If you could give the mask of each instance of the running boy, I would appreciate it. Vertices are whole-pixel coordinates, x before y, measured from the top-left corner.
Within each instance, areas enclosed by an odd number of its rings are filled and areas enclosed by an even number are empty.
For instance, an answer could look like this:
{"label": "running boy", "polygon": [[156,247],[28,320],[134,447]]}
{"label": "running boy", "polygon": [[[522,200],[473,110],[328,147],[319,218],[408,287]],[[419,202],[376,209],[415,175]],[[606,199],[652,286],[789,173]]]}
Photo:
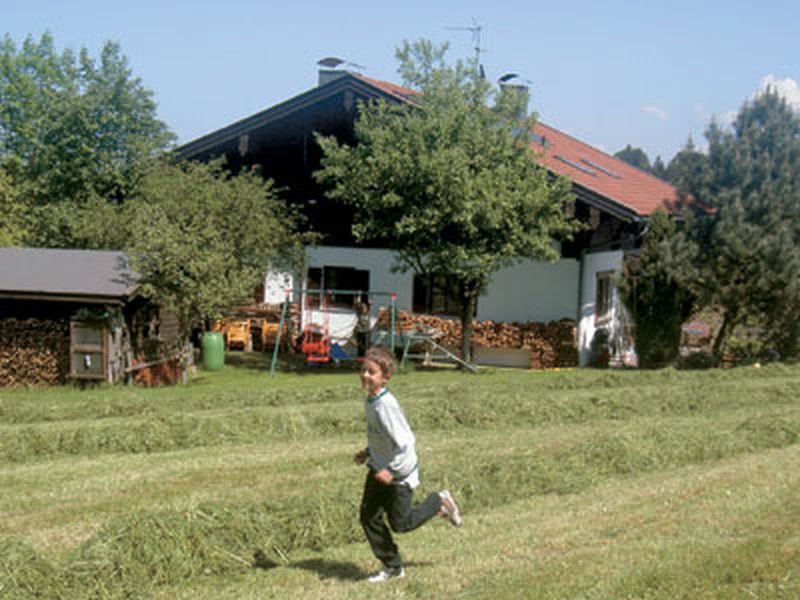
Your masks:
{"label": "running boy", "polygon": [[372,347],[366,353],[360,375],[362,386],[367,393],[365,412],[367,424],[368,447],[356,453],[353,458],[357,464],[367,463],[369,468],[360,509],[360,520],[374,555],[383,563],[383,569],[368,578],[370,582],[377,583],[405,576],[399,551],[383,518],[385,513],[392,531],[402,533],[414,530],[436,516],[446,517],[454,526],[461,526],[460,512],[449,491],[432,493],[422,502],[412,508],[412,490],[419,485],[419,475],[414,435],[397,400],[385,386],[396,370],[394,355],[386,347]]}

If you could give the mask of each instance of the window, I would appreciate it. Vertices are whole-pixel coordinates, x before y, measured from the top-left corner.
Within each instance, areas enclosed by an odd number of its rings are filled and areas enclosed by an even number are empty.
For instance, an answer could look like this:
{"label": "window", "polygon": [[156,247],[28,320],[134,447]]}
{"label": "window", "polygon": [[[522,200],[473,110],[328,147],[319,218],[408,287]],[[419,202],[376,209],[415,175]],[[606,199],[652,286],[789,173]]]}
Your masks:
{"label": "window", "polygon": [[440,274],[415,274],[413,285],[413,312],[457,316],[463,311],[458,282],[454,277]]}
{"label": "window", "polygon": [[102,322],[78,322],[72,321],[70,325],[70,373],[71,377],[87,379],[105,379],[107,362],[106,329]]}
{"label": "window", "polygon": [[[369,270],[361,270],[349,267],[330,266],[308,268],[307,277],[307,289],[337,290],[353,292],[358,291],[369,292],[370,276]],[[359,295],[351,293],[347,294],[338,294],[334,292],[329,295],[330,304],[336,306],[352,307],[359,300]]]}
{"label": "window", "polygon": [[614,272],[611,271],[597,273],[596,286],[595,315],[595,323],[603,323],[609,321],[612,315],[613,285],[613,280]]}

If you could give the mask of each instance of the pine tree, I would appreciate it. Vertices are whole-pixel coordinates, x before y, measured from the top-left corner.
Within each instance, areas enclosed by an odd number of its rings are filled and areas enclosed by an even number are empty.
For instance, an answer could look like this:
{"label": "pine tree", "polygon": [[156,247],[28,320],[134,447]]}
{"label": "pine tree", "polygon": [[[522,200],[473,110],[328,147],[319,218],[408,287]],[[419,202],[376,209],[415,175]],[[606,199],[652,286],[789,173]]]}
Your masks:
{"label": "pine tree", "polygon": [[676,224],[673,218],[660,210],[651,215],[647,233],[637,256],[627,261],[619,286],[622,298],[635,322],[637,352],[640,366],[648,368],[660,367],[672,364],[677,360],[681,335],[681,326],[691,314],[693,299],[688,291],[679,285],[666,266],[683,258],[670,256],[673,249],[670,244],[676,233]]}
{"label": "pine tree", "polygon": [[714,350],[719,355],[737,325],[747,322],[761,326],[764,340],[779,357],[788,358],[798,354],[798,321],[795,313],[800,301],[800,118],[776,92],[769,90],[743,106],[729,131],[712,122],[706,133],[709,143],[707,169],[701,182],[693,184],[692,194],[712,208],[709,213],[689,217],[685,230],[675,238],[675,245],[691,251],[692,259],[674,266],[673,275],[697,295],[703,305],[716,307],[722,314],[722,323],[714,344]]}

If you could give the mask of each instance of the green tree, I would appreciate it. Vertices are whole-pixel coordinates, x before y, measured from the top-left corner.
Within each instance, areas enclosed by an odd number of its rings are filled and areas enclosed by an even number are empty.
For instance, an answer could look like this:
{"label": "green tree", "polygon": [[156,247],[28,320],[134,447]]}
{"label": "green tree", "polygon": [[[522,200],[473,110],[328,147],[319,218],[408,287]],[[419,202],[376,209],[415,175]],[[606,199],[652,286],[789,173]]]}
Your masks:
{"label": "green tree", "polygon": [[[169,147],[173,137],[164,123],[158,119],[152,95],[132,73],[117,44],[107,41],[96,60],[86,50],[57,52],[51,34],[45,33],[38,42],[29,36],[18,49],[9,36],[5,36],[0,47],[0,159],[19,161],[27,190],[26,199],[32,208],[48,207],[46,211],[32,210],[33,223],[50,215],[50,207],[58,202],[81,203],[93,197],[119,201],[130,194],[146,161]],[[63,224],[50,220],[32,229],[33,243],[61,245],[63,240],[46,238],[48,231],[64,229]]]}
{"label": "green tree", "polygon": [[223,311],[249,297],[269,267],[297,266],[302,259],[304,242],[309,240],[295,233],[298,218],[279,197],[271,182],[264,180],[259,174],[248,172],[233,176],[218,163],[190,163],[177,165],[157,161],[143,176],[133,197],[119,208],[116,222],[129,240],[125,246],[134,269],[141,275],[143,295],[163,301],[178,317],[183,334],[188,335],[193,327],[220,316]]}
{"label": "green tree", "polygon": [[614,157],[623,161],[646,172],[650,172],[651,168],[650,161],[645,151],[638,147],[632,147],[629,143],[625,148],[615,153]]}
{"label": "green tree", "polygon": [[356,146],[341,145],[333,138],[317,138],[325,154],[316,178],[329,186],[329,197],[352,204],[357,209],[353,231],[357,240],[385,240],[397,252],[399,269],[426,273],[448,274],[456,279],[461,299],[462,357],[471,360],[470,338],[477,299],[495,271],[524,257],[555,260],[560,256],[553,237],[570,235],[577,227],[565,212],[571,198],[569,181],[551,177],[537,162],[529,144],[534,119],[522,116],[528,99],[510,87],[495,95],[474,62],[449,65],[445,59],[447,47],[421,41],[413,44],[405,43],[396,51],[405,84],[421,92],[413,106],[375,102],[361,106],[355,128]]}
{"label": "green tree", "polygon": [[20,197],[20,193],[5,165],[0,164],[0,247],[19,245],[25,237],[25,206]]}
{"label": "green tree", "polygon": [[636,347],[641,367],[652,368],[672,364],[677,360],[681,335],[681,326],[690,315],[693,304],[692,295],[669,274],[668,263],[684,261],[685,257],[671,255],[676,251],[685,251],[680,247],[673,247],[671,243],[677,232],[675,220],[660,209],[651,215],[646,233],[637,257],[627,262],[619,285],[622,298],[634,319],[636,328]]}
{"label": "green tree", "polygon": [[769,90],[743,106],[729,131],[712,122],[706,133],[709,143],[707,171],[701,183],[691,190],[696,197],[712,208],[710,212],[689,217],[685,228],[675,239],[675,245],[690,249],[691,259],[676,265],[672,274],[698,297],[703,305],[716,307],[722,315],[722,323],[714,343],[714,350],[719,355],[737,325],[749,322],[763,326],[766,339],[781,358],[797,356],[798,332],[797,307],[800,303],[800,144],[800,118],[776,92]]}
{"label": "green tree", "polygon": [[664,163],[660,155],[657,155],[652,164],[650,171],[652,174],[661,179],[668,181],[667,167]]}

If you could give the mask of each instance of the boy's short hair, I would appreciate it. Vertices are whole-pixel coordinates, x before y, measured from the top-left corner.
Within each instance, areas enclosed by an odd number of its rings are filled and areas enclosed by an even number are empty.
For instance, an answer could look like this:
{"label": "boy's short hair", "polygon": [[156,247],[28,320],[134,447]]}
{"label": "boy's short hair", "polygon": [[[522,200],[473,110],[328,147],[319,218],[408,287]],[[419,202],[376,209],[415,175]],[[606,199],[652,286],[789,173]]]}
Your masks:
{"label": "boy's short hair", "polygon": [[371,346],[366,352],[364,356],[364,360],[368,360],[377,364],[385,377],[390,378],[396,371],[396,361],[393,353],[387,348],[383,346]]}

